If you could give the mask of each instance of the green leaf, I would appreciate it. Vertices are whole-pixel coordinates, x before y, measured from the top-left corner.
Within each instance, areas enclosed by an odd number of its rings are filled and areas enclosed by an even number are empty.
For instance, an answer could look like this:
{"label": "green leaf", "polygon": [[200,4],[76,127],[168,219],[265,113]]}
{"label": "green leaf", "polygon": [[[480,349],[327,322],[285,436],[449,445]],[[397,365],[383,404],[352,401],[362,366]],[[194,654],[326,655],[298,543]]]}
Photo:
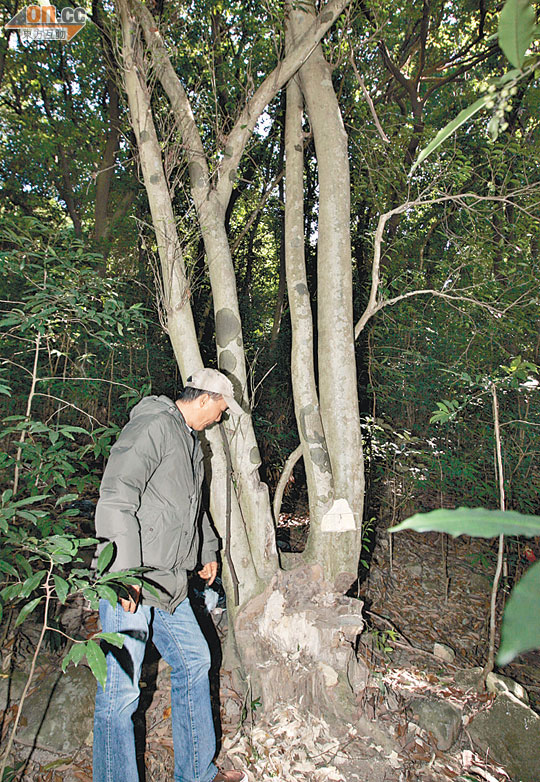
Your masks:
{"label": "green leaf", "polygon": [[99,638],[105,641],[109,644],[114,646],[118,648],[122,648],[124,644],[125,640],[125,636],[120,633],[110,632],[102,632],[93,636],[94,639]]}
{"label": "green leaf", "polygon": [[535,36],[535,12],[528,0],[506,0],[499,17],[498,32],[498,39],[499,45],[509,61],[517,68],[521,68],[525,58],[525,54]]}
{"label": "green leaf", "polygon": [[432,141],[420,153],[417,159],[411,168],[409,177],[421,163],[462,125],[466,122],[482,109],[484,108],[486,103],[491,97],[490,95],[484,95],[474,103],[460,112],[457,117],[440,130]]}
{"label": "green leaf", "polygon": [[21,597],[28,597],[39,585],[43,579],[46,575],[47,571],[46,570],[42,570],[37,572],[25,580],[22,587],[20,594]]}
{"label": "green leaf", "polygon": [[74,643],[71,648],[68,652],[64,657],[62,661],[62,671],[65,673],[69,663],[72,662],[76,667],[86,654],[86,643]]}
{"label": "green leaf", "polygon": [[46,499],[51,495],[45,494],[43,495],[38,495],[30,497],[24,498],[13,503],[14,507],[20,507],[35,503],[40,502]]}
{"label": "green leaf", "polygon": [[22,554],[18,553],[15,556],[15,560],[21,571],[23,571],[26,575],[28,577],[32,575],[32,569],[26,558]]}
{"label": "green leaf", "polygon": [[38,597],[23,606],[16,619],[15,626],[19,626],[33,611],[41,601],[44,597]]}
{"label": "green leaf", "polygon": [[14,576],[18,578],[18,573],[17,571],[10,563],[3,561],[0,560],[0,572],[3,572]]}
{"label": "green leaf", "polygon": [[114,553],[114,546],[112,542],[108,542],[105,546],[99,555],[96,568],[98,573],[102,573],[107,567],[111,561],[113,557]]}
{"label": "green leaf", "polygon": [[463,534],[486,538],[495,537],[501,534],[505,535],[535,537],[540,535],[540,516],[525,515],[514,511],[503,511],[489,510],[482,508],[471,509],[462,507],[454,510],[446,509],[440,509],[425,513],[418,513],[396,526],[389,529],[390,532],[410,529],[420,532],[432,531],[445,532],[455,537]]}
{"label": "green leaf", "polygon": [[67,581],[60,576],[55,574],[53,577],[56,591],[60,603],[64,604],[69,593],[69,585]]}
{"label": "green leaf", "polygon": [[104,690],[105,688],[107,673],[107,667],[105,655],[97,643],[91,640],[87,642],[86,651],[86,657],[91,670],[96,679],[101,685]]}
{"label": "green leaf", "polygon": [[94,538],[82,538],[78,540],[79,546],[80,547],[86,547],[91,545],[95,545],[98,543],[98,539]]}
{"label": "green leaf", "polygon": [[527,651],[540,648],[540,562],[535,562],[513,589],[505,609],[501,631],[501,642],[497,658],[497,665],[506,665],[518,655]]}
{"label": "green leaf", "polygon": [[78,499],[79,495],[75,493],[70,493],[72,494],[67,494],[60,497],[56,500],[55,506],[57,506],[61,504],[73,501]]}
{"label": "green leaf", "polygon": [[22,583],[17,583],[6,586],[0,593],[0,596],[2,600],[6,602],[18,597],[22,589]]}
{"label": "green leaf", "polygon": [[97,592],[100,597],[109,601],[109,602],[113,607],[116,606],[118,599],[116,592],[110,587],[106,585],[98,585],[96,589]]}

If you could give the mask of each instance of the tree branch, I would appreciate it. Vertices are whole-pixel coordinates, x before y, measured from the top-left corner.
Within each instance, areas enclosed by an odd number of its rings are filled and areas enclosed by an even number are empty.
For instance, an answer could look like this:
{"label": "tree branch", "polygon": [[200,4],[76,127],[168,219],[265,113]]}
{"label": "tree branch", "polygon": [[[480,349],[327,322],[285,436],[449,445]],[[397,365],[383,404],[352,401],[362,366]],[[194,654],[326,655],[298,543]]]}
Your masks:
{"label": "tree branch", "polygon": [[[227,204],[231,193],[237,168],[246,145],[261,114],[270,101],[302,65],[351,0],[329,0],[310,26],[291,51],[266,78],[246,104],[229,135],[224,157],[217,168],[218,181],[215,187],[222,205]],[[190,165],[190,173],[197,187],[209,187],[210,179],[207,161],[188,97],[171,63],[158,28],[150,12],[139,0],[131,0],[131,6],[141,24],[146,42],[151,52],[157,75],[171,103],[172,108],[179,125]]]}
{"label": "tree branch", "polygon": [[376,127],[383,142],[390,143],[390,140],[385,133],[381,125],[377,115],[373,101],[357,68],[353,52],[351,52],[351,56],[350,58],[353,69],[371,113]]}
{"label": "tree branch", "polygon": [[[467,208],[472,208],[475,204],[490,201],[508,203],[512,203],[514,207],[536,220],[540,220],[538,217],[506,196],[480,196],[474,193],[464,193],[453,196],[449,195],[436,198],[423,200],[419,198],[412,201],[408,201],[380,216],[375,234],[372,268],[372,280],[369,299],[365,309],[355,326],[354,337],[357,339],[367,323],[375,314],[387,306],[391,306],[405,299],[413,296],[429,294],[450,300],[465,301],[487,309],[493,316],[502,316],[506,310],[501,311],[486,302],[482,302],[471,297],[430,289],[424,289],[407,292],[391,299],[378,300],[382,245],[386,223],[392,218],[414,208],[434,205],[449,202],[455,202]],[[513,194],[515,198],[524,191],[520,190]],[[470,200],[474,201],[472,205],[466,203]]]}

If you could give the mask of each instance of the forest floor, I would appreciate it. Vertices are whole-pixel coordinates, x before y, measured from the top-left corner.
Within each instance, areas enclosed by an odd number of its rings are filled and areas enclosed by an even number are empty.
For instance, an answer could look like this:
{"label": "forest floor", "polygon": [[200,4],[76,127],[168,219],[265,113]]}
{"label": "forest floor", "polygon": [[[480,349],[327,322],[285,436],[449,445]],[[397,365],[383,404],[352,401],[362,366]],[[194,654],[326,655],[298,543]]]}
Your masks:
{"label": "forest floor", "polygon": [[[284,782],[431,782],[435,780],[482,780],[500,782],[510,779],[504,770],[476,752],[465,731],[448,752],[440,752],[432,735],[413,726],[409,706],[412,699],[434,695],[458,706],[466,720],[489,704],[493,696],[456,686],[456,675],[461,670],[482,666],[486,660],[490,590],[493,562],[490,541],[463,538],[443,540],[440,535],[403,532],[392,537],[380,535],[372,555],[369,571],[359,589],[368,628],[362,636],[357,651],[370,671],[369,681],[346,724],[303,713],[293,703],[270,714],[261,714],[256,693],[240,693],[232,672],[223,665],[214,681],[214,699],[219,712],[221,760],[224,767],[245,768],[250,782],[277,780]],[[173,767],[168,668],[157,656],[151,656],[145,669],[146,683],[139,723],[146,735],[144,754],[147,782],[165,782],[173,779]],[[84,746],[70,758],[37,753],[27,763],[22,781],[91,782],[91,746]],[[500,672],[525,685],[534,710],[540,711],[540,653],[524,655]],[[305,519],[294,517],[283,520],[288,542],[294,549],[305,533]],[[445,644],[456,652],[451,664],[434,656],[433,643]],[[213,616],[221,645],[227,633],[226,612]],[[51,671],[59,666],[60,654],[49,653]],[[89,631],[95,623],[95,616],[88,612],[85,620]],[[28,747],[15,745],[20,758],[28,756]]]}

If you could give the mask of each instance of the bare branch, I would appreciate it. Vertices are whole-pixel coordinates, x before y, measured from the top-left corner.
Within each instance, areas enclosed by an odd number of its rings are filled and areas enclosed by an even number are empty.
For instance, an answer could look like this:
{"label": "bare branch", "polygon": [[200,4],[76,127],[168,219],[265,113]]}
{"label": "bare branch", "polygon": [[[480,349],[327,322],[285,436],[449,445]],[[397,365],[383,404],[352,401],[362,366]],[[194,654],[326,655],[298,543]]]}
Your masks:
{"label": "bare branch", "polygon": [[382,245],[386,223],[394,216],[401,214],[415,208],[450,202],[456,203],[471,210],[476,205],[487,201],[509,204],[533,219],[540,220],[538,215],[516,203],[516,198],[531,188],[523,188],[512,192],[512,198],[505,196],[480,196],[474,193],[464,193],[453,196],[449,195],[424,200],[420,198],[406,202],[392,210],[380,216],[375,234],[372,268],[372,282],[368,303],[362,315],[355,326],[354,335],[356,340],[367,323],[377,312],[386,307],[413,296],[429,294],[450,300],[465,301],[487,309],[493,316],[501,317],[509,308],[501,311],[489,304],[467,296],[429,289],[411,291],[391,299],[378,300],[378,296],[380,281],[380,266]]}
{"label": "bare branch", "polygon": [[381,138],[386,143],[390,143],[390,140],[385,133],[381,125],[377,115],[373,101],[357,68],[353,53],[351,51],[351,56],[350,58],[353,69],[371,113],[375,124]]}

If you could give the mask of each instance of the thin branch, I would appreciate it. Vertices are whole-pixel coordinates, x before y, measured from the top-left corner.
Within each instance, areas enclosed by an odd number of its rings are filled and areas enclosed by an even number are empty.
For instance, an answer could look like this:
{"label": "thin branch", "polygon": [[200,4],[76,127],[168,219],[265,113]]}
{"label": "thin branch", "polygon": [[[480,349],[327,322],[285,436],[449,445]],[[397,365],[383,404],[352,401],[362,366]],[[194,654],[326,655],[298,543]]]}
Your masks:
{"label": "thin branch", "polygon": [[381,125],[372,99],[357,68],[353,52],[351,52],[351,56],[350,58],[353,69],[371,113],[376,127],[383,142],[390,143],[390,140],[385,133]]}
{"label": "thin branch", "polygon": [[473,209],[475,205],[486,202],[510,203],[517,209],[538,222],[539,217],[517,203],[514,199],[531,189],[527,187],[512,192],[513,199],[506,196],[480,196],[474,193],[463,193],[454,196],[450,195],[427,199],[420,198],[408,201],[380,216],[375,233],[372,267],[372,280],[369,300],[363,313],[355,326],[354,335],[356,340],[372,316],[385,307],[390,306],[402,300],[413,296],[429,294],[452,300],[462,300],[486,308],[493,315],[499,317],[503,315],[506,310],[501,311],[486,302],[482,302],[472,298],[429,289],[408,292],[392,299],[378,300],[382,245],[386,223],[395,215],[402,214],[414,208],[429,206],[450,202],[454,202],[468,209]]}
{"label": "thin branch", "polygon": [[[504,554],[504,534],[499,535],[497,563],[496,571],[492,586],[490,612],[490,620],[489,643],[488,657],[482,673],[482,680],[485,684],[488,674],[493,671],[495,654],[496,614],[496,607],[498,587],[503,566]],[[496,385],[492,381],[491,385],[494,427],[496,446],[496,471],[499,488],[499,502],[501,511],[505,511],[505,501],[504,478],[500,432],[499,417],[499,408]]]}
{"label": "thin branch", "polygon": [[284,170],[282,170],[274,177],[261,197],[258,204],[251,214],[246,224],[234,242],[231,247],[231,253],[234,254],[249,231],[257,217],[270,197],[274,189],[282,179],[284,175]]}

